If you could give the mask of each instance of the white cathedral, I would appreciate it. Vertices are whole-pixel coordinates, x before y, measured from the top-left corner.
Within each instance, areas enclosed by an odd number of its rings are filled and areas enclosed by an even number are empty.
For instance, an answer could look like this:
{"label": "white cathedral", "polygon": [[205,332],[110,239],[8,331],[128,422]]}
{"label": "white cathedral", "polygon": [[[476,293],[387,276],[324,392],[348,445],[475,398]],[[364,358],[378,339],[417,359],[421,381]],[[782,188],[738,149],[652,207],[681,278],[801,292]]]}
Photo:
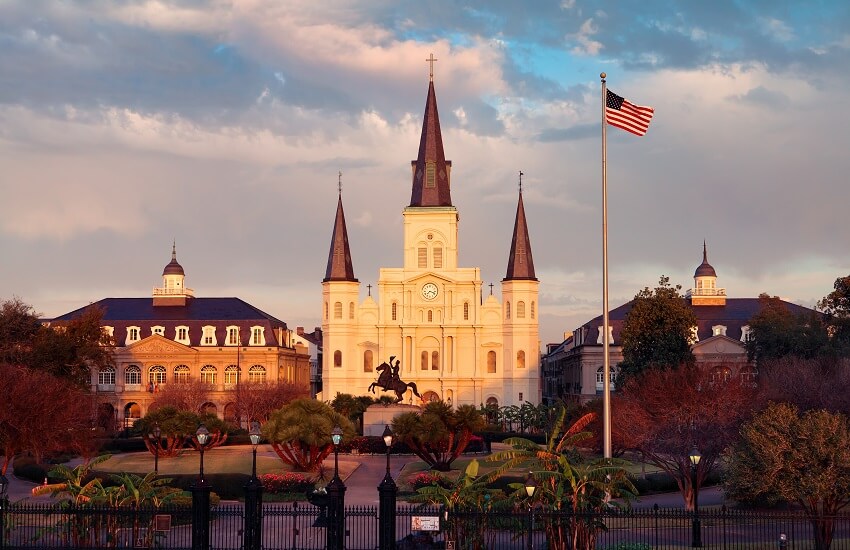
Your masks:
{"label": "white cathedral", "polygon": [[412,163],[412,191],[410,204],[403,211],[404,240],[403,267],[380,268],[376,299],[370,295],[360,302],[360,283],[355,277],[340,193],[323,287],[323,344],[322,399],[331,400],[339,393],[363,395],[378,376],[377,366],[393,357],[400,361],[399,378],[417,384],[422,401],[409,390],[404,394],[404,402],[416,404],[438,399],[455,406],[463,404],[506,406],[540,402],[538,303],[539,283],[535,275],[521,189],[505,278],[501,282],[501,302],[491,292],[484,300],[480,268],[458,266],[458,212],[451,200],[451,162],[445,159],[433,79],[429,85],[418,156]]}

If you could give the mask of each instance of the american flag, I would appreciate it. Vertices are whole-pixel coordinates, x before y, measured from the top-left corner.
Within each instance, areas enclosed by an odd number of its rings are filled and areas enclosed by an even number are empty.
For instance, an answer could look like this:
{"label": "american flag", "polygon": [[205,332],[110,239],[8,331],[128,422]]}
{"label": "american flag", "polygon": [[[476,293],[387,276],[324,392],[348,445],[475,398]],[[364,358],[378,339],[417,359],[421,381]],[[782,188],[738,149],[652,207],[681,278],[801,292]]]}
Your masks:
{"label": "american flag", "polygon": [[635,105],[622,97],[606,89],[606,119],[608,124],[639,136],[645,135],[655,110],[651,107]]}

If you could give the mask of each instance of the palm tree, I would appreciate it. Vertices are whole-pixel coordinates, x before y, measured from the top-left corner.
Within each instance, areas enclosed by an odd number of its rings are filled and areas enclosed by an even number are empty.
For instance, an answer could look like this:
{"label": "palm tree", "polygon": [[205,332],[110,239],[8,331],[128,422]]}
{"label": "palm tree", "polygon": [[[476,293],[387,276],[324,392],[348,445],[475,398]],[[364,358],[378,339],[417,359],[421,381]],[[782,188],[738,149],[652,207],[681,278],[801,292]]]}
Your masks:
{"label": "palm tree", "polygon": [[405,413],[393,419],[392,428],[399,441],[408,445],[414,453],[434,469],[440,471],[449,471],[452,463],[466,448],[474,432],[482,429],[485,423],[479,411],[472,405],[461,405],[455,410],[441,400],[427,403],[421,413]]}

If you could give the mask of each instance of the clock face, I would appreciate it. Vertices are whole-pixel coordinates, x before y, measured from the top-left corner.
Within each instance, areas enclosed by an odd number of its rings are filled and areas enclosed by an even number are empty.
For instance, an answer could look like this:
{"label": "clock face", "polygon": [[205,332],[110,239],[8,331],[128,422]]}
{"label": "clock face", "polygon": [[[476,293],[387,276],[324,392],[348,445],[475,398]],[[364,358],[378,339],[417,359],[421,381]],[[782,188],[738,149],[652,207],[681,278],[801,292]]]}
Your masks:
{"label": "clock face", "polygon": [[438,294],[438,288],[436,284],[432,283],[426,283],[422,288],[422,296],[427,300],[432,300],[436,298]]}

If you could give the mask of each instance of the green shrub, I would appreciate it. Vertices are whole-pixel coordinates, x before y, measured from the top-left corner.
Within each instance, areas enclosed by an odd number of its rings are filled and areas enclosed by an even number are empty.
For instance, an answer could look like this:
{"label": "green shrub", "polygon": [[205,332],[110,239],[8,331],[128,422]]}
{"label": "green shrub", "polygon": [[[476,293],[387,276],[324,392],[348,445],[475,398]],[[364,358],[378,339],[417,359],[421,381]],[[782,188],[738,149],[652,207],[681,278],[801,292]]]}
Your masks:
{"label": "green shrub", "polygon": [[13,474],[19,478],[36,483],[42,483],[48,476],[48,471],[54,466],[50,464],[38,464],[33,457],[25,456],[17,456],[13,463]]}

